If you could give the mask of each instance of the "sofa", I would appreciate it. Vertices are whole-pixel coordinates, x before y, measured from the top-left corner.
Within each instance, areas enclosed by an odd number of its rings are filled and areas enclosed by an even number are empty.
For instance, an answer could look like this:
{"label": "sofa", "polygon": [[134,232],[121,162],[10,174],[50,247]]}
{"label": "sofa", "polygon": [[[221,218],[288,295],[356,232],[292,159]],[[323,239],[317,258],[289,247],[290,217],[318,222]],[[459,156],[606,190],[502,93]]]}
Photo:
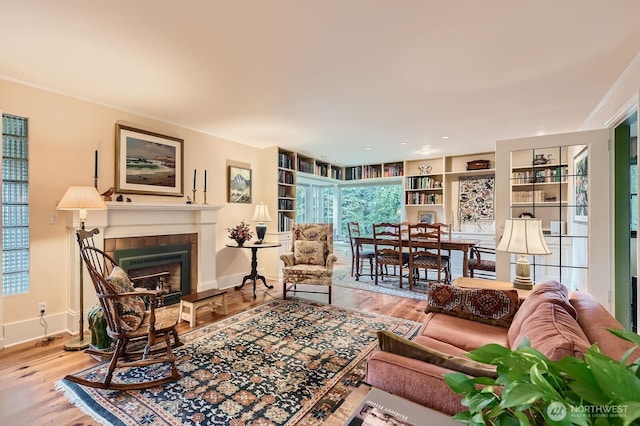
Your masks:
{"label": "sofa", "polygon": [[619,361],[632,344],[613,335],[606,328],[622,328],[612,315],[589,293],[570,291],[560,283],[552,281],[537,285],[525,300],[520,300],[515,290],[495,290],[466,288],[433,283],[427,291],[427,317],[417,335],[409,342],[388,332],[379,332],[379,348],[372,353],[367,363],[366,382],[370,385],[436,410],[452,415],[465,409],[460,403],[460,396],[450,390],[443,378],[444,374],[460,371],[471,376],[491,376],[496,367],[476,363],[465,356],[468,352],[485,344],[494,343],[514,349],[527,337],[532,347],[554,360],[569,356],[581,357],[590,346],[597,343],[603,353]]}

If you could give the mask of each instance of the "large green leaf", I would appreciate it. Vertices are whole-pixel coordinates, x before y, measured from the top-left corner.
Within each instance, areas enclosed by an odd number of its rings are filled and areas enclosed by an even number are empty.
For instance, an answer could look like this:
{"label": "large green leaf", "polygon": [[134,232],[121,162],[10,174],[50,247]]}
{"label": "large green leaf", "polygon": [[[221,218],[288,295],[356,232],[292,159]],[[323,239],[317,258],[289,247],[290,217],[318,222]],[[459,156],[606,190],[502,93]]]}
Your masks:
{"label": "large green leaf", "polygon": [[480,392],[473,395],[470,399],[470,404],[468,405],[470,412],[478,412],[488,407],[498,403],[498,399],[495,395],[491,393],[486,393]]}
{"label": "large green leaf", "polygon": [[445,381],[450,388],[455,392],[459,394],[466,394],[471,393],[476,391],[475,385],[471,379],[467,375],[460,373],[448,373],[444,375]]}
{"label": "large green leaf", "polygon": [[530,379],[532,384],[540,388],[544,393],[548,395],[547,399],[561,399],[562,397],[558,390],[553,386],[557,381],[553,380],[553,384],[548,381],[545,377],[540,370],[536,364],[531,368],[530,375]]}
{"label": "large green leaf", "polygon": [[494,365],[494,360],[505,356],[511,352],[509,349],[501,345],[491,343],[484,345],[472,351],[468,355],[468,357],[476,361],[488,364]]}
{"label": "large green leaf", "polygon": [[623,339],[631,342],[638,346],[640,346],[640,335],[637,334],[631,331],[626,330],[622,329],[618,329],[608,328],[609,331],[615,335]]}
{"label": "large green leaf", "polygon": [[600,353],[589,350],[585,354],[585,359],[591,370],[596,381],[605,394],[615,402],[618,403],[625,401],[636,401],[640,402],[640,380],[634,373],[610,358]]}
{"label": "large green leaf", "polygon": [[626,406],[625,415],[623,418],[623,425],[637,424],[636,420],[640,419],[640,402],[632,401],[628,401],[619,405]]}
{"label": "large green leaf", "polygon": [[502,395],[502,399],[500,406],[504,408],[515,407],[531,404],[544,395],[544,392],[538,387],[528,382],[515,382],[505,387]]}

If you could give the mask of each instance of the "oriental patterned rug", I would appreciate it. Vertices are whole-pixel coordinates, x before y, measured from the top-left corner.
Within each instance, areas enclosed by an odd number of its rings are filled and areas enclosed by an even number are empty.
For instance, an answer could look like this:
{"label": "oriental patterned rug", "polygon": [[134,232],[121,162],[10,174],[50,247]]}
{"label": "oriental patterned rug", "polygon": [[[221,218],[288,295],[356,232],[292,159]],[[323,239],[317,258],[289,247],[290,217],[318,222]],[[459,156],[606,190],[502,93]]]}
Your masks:
{"label": "oriental patterned rug", "polygon": [[350,267],[343,267],[338,269],[334,269],[334,275],[333,286],[344,287],[375,292],[419,300],[425,300],[425,294],[428,287],[428,282],[423,280],[418,282],[414,285],[412,290],[409,289],[408,279],[403,276],[403,288],[399,287],[399,276],[389,275],[379,279],[377,286],[366,270],[357,282],[350,274]]}
{"label": "oriental patterned rug", "polygon": [[[116,425],[308,425],[321,424],[363,380],[366,359],[377,344],[376,331],[385,329],[410,338],[417,332],[420,324],[405,320],[293,299],[285,301],[278,299],[248,311],[181,335],[184,346],[175,349],[178,367],[183,377],[174,382],[146,390],[132,391],[113,391],[84,387],[63,379],[56,384],[79,408],[103,424]],[[125,370],[115,378],[120,382],[135,381],[141,374],[151,376],[164,373],[156,365],[145,369]],[[101,364],[80,373],[89,376],[103,373],[107,365]]]}

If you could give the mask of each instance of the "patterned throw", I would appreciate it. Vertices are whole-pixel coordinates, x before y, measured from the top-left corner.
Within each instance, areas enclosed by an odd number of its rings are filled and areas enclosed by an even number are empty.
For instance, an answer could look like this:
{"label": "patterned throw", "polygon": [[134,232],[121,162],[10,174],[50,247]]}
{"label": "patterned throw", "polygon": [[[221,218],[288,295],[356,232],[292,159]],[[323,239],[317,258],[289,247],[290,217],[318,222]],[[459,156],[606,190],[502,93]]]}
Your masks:
{"label": "patterned throw", "polygon": [[[351,391],[362,383],[366,358],[377,344],[376,335],[377,330],[389,330],[400,336],[412,338],[420,324],[405,320],[293,299],[285,301],[278,299],[253,309],[182,335],[181,340],[186,344],[175,350],[178,368],[183,375],[178,381],[154,388],[140,391],[110,391],[84,387],[65,380],[57,381],[57,386],[81,409],[103,424],[116,425],[247,425],[251,424],[268,425],[319,424],[335,410]],[[164,373],[155,365],[144,370],[124,371],[114,381],[135,381],[139,373],[151,376]],[[102,364],[83,371],[87,377],[103,373],[107,365]]]}

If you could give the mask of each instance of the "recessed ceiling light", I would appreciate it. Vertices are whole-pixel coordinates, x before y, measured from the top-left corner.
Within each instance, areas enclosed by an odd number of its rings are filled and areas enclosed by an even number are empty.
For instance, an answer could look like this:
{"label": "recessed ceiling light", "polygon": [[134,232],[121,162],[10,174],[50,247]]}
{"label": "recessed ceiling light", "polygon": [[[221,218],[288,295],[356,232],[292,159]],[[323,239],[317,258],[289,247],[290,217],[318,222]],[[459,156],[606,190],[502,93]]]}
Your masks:
{"label": "recessed ceiling light", "polygon": [[363,149],[367,150],[371,150],[373,148],[371,147],[366,147]]}
{"label": "recessed ceiling light", "polygon": [[399,144],[403,145],[407,145],[409,143],[407,142],[402,142]]}
{"label": "recessed ceiling light", "polygon": [[326,155],[322,155],[321,158],[325,159],[328,157]]}
{"label": "recessed ceiling light", "polygon": [[449,135],[446,135],[442,136],[442,139],[450,139],[450,136]]}

